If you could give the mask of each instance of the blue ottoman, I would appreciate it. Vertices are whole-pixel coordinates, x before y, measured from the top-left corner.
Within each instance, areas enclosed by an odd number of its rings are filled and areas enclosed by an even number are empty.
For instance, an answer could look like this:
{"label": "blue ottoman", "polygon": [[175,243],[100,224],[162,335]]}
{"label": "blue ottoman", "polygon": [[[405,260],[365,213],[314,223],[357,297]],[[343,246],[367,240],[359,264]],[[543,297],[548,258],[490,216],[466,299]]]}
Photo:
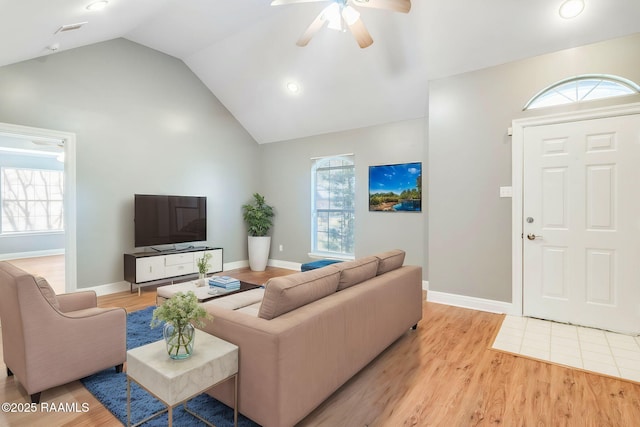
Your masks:
{"label": "blue ottoman", "polygon": [[343,262],[339,260],[323,259],[325,260],[319,260],[307,263],[301,265],[301,270],[302,272],[319,268],[336,263]]}

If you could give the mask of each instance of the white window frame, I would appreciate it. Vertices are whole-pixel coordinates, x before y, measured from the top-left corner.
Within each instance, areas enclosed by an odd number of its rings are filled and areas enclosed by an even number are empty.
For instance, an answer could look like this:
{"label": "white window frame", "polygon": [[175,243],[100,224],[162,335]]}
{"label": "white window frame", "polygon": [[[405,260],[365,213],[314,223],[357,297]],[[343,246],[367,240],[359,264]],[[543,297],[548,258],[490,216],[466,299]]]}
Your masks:
{"label": "white window frame", "polygon": [[[343,154],[312,159],[311,176],[311,251],[308,255],[313,258],[323,258],[347,260],[354,259],[355,245],[354,241],[353,248],[354,252],[348,253],[329,251],[322,251],[318,249],[317,233],[317,228],[318,210],[316,206],[316,173],[319,168],[333,160],[341,160],[349,163],[353,169],[354,181],[355,179],[355,156],[352,154]],[[351,210],[345,209],[338,211],[351,211],[355,222],[355,183],[354,183],[352,196],[353,200],[352,204],[353,208]],[[355,225],[352,231],[352,240],[355,240]]]}
{"label": "white window frame", "polygon": [[[599,99],[607,99],[624,96],[635,95],[640,93],[640,86],[632,81],[619,76],[600,74],[585,74],[561,80],[545,88],[533,96],[524,106],[523,111],[534,109],[543,108],[587,102]],[[593,91],[599,84],[604,82],[615,84],[616,87],[625,91],[625,93],[614,94],[616,95],[592,97],[590,96]],[[537,105],[537,101],[555,92],[562,101],[550,104]],[[591,81],[598,81],[600,81],[583,94],[578,93],[579,89],[578,87],[580,82]],[[560,89],[575,85],[576,92],[574,96],[568,98]]]}
{"label": "white window frame", "polygon": [[[77,291],[77,239],[76,208],[76,137],[75,133],[19,125],[0,122],[0,135],[6,136],[27,138],[31,140],[47,141],[56,140],[64,143],[65,160],[64,165],[64,178],[65,182],[64,199],[65,275],[65,293]],[[8,237],[0,235],[0,243],[3,238]]]}

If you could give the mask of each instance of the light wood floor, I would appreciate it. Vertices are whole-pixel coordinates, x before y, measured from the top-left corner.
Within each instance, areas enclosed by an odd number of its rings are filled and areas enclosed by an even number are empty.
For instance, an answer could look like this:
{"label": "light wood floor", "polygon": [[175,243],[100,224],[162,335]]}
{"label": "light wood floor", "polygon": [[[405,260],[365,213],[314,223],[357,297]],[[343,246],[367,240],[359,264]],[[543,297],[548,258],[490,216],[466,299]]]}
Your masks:
{"label": "light wood floor", "polygon": [[[640,414],[640,385],[495,351],[489,349],[504,316],[495,314],[423,302],[423,318],[416,331],[409,331],[335,393],[299,424],[300,427],[315,426],[385,426],[577,426],[639,426]],[[117,421],[78,381],[42,393],[43,401],[89,403],[90,411],[84,414],[0,414],[0,425],[19,426],[101,426],[120,425]],[[146,289],[139,298],[136,294],[126,293],[100,297],[100,305],[120,305],[131,311],[154,304],[155,291]],[[27,394],[2,370],[0,374],[0,402],[27,402]]]}

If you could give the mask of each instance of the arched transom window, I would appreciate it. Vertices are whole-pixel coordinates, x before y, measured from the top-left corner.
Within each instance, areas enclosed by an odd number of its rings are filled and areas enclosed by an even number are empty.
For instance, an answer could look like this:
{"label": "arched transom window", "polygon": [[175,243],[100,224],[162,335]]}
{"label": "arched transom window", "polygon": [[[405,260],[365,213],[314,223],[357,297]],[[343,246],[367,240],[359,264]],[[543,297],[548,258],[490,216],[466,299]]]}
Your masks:
{"label": "arched transom window", "polygon": [[560,81],[546,88],[537,94],[525,105],[524,110],[540,108],[582,102],[592,100],[637,94],[640,93],[640,87],[635,83],[631,81],[617,76],[603,75],[582,75]]}

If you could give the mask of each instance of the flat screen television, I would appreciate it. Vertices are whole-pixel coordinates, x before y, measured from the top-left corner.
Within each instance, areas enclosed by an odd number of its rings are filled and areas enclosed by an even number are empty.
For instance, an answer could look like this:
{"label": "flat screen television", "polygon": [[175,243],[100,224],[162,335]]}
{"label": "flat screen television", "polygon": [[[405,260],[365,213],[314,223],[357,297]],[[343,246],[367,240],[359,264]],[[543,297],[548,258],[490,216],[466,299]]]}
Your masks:
{"label": "flat screen television", "polygon": [[192,196],[147,195],[135,194],[134,201],[135,247],[139,247],[207,241],[206,197]]}

